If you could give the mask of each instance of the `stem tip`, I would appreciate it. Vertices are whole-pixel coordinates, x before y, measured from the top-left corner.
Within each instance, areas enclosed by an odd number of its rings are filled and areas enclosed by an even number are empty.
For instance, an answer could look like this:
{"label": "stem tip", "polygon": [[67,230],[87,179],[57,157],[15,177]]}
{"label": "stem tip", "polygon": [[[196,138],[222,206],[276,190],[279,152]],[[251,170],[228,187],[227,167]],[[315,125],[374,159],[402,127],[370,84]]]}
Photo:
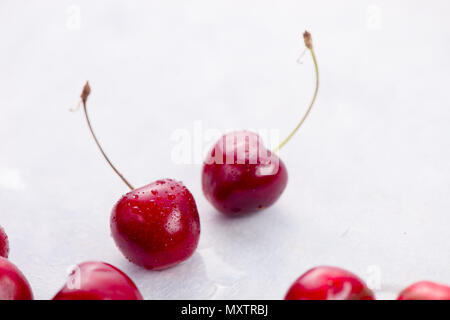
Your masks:
{"label": "stem tip", "polygon": [[86,104],[89,94],[90,96],[91,89],[88,81],[87,80],[84,86],[81,94],[80,97],[84,105],[85,104]]}
{"label": "stem tip", "polygon": [[303,35],[305,45],[308,49],[312,50],[312,39],[311,34],[307,31],[305,31]]}

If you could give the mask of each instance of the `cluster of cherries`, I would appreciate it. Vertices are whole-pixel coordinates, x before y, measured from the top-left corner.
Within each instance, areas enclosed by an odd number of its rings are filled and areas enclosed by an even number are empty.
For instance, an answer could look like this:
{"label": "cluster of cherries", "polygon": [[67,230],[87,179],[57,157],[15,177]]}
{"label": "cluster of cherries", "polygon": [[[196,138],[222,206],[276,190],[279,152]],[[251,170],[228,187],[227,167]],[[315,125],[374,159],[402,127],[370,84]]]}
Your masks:
{"label": "cluster of cherries", "polygon": [[[170,179],[163,179],[135,189],[111,162],[103,150],[93,130],[87,111],[87,100],[91,90],[87,82],[82,91],[80,103],[83,108],[88,127],[100,151],[110,166],[131,190],[117,202],[112,211],[110,220],[111,234],[118,248],[129,261],[150,270],[160,270],[176,265],[189,258],[197,248],[200,235],[200,221],[195,200],[190,192],[181,182]],[[306,47],[310,52],[314,63],[316,75],[316,86],[312,101],[300,122],[287,138],[275,149],[271,151],[265,148],[259,135],[246,131],[233,132],[221,137],[211,150],[204,162],[202,174],[202,186],[205,196],[217,210],[229,216],[235,216],[256,212],[268,207],[277,201],[286,187],[288,178],[286,167],[276,154],[299,129],[309,114],[317,96],[319,81],[318,68],[310,34],[305,31],[304,38]],[[110,264],[95,261],[82,263],[74,268],[63,288],[54,296],[53,300],[142,300],[143,298],[133,281],[124,273]],[[374,294],[360,278],[349,272],[335,267],[317,267],[305,273],[290,288],[285,298],[289,300],[327,300],[331,299],[354,300],[374,300]],[[26,300],[33,299],[32,290],[27,280],[18,268],[8,260],[9,244],[4,230],[0,227],[0,300]],[[450,299],[450,287],[428,282],[420,282],[409,287],[400,294],[399,299]]]}

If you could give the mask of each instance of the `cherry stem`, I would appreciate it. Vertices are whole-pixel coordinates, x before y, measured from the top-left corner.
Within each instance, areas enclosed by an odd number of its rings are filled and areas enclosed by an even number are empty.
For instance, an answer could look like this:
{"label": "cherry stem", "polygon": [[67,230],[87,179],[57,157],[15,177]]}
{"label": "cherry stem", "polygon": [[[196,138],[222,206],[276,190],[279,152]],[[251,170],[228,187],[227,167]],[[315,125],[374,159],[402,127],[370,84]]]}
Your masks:
{"label": "cherry stem", "polygon": [[95,142],[101,153],[109,165],[114,171],[128,187],[132,190],[134,190],[134,188],[127,180],[117,169],[112,163],[104,151],[99,142],[94,132],[88,115],[87,108],[87,103],[86,103],[89,95],[91,91],[88,81],[87,81],[84,87],[80,97],[81,97],[81,101],[83,108],[88,127],[95,141]]}
{"label": "cherry stem", "polygon": [[315,102],[318,93],[319,85],[319,71],[317,61],[314,50],[312,45],[312,41],[311,34],[306,30],[303,35],[306,48],[310,51],[314,63],[316,80],[315,85],[315,90],[312,99],[308,108],[306,112],[300,121],[294,129],[280,145],[273,150],[274,153],[278,152],[295,134],[303,124],[306,119],[310,113]]}

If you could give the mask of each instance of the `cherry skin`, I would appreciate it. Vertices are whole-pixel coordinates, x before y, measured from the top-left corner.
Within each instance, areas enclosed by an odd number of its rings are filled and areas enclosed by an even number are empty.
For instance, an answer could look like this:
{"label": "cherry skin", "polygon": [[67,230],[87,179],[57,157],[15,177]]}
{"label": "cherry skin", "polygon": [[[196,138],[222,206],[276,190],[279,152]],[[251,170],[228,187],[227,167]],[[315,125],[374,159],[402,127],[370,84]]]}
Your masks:
{"label": "cherry skin", "polygon": [[0,257],[0,300],[32,300],[33,298],[32,290],[27,280],[20,270],[6,258]]}
{"label": "cherry skin", "polygon": [[9,252],[9,243],[8,238],[3,228],[0,225],[0,257],[8,258]]}
{"label": "cherry skin", "polygon": [[374,300],[375,298],[373,293],[361,279],[352,273],[339,268],[323,266],[314,268],[308,271],[296,280],[289,290],[286,295],[285,300]]}
{"label": "cherry skin", "polygon": [[189,258],[194,252],[198,244],[200,233],[200,222],[196,204],[191,192],[180,182],[169,179],[157,181],[141,188],[135,189],[121,198],[113,209],[111,217],[111,225],[112,235],[118,247],[128,260],[147,269],[163,269],[177,264]]}
{"label": "cherry skin", "polygon": [[107,263],[93,261],[95,262],[86,262],[78,265],[69,276],[67,282],[59,292],[55,296],[52,300],[143,300],[143,297],[134,283],[127,275],[115,267]]}
{"label": "cherry skin", "polygon": [[402,291],[396,300],[450,300],[450,287],[445,285],[440,284],[428,281],[422,281],[411,285]]}
{"label": "cherry skin", "polygon": [[270,206],[277,201],[286,187],[288,179],[287,170],[284,164],[278,156],[265,148],[259,134],[247,131],[236,131],[221,137],[209,153],[203,165],[202,178],[202,186],[204,194],[211,204],[219,211],[230,216],[236,216],[261,210]]}

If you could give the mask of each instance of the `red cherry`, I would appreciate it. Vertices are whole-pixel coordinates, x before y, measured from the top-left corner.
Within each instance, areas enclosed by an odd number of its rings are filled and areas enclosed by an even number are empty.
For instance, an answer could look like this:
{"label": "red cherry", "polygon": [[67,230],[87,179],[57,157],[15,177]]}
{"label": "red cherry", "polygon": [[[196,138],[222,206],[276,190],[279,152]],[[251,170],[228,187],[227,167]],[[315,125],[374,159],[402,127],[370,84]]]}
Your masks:
{"label": "red cherry", "polygon": [[170,179],[160,180],[143,187],[135,189],[114,166],[104,152],[92,128],[87,111],[86,102],[91,90],[87,81],[80,96],[89,129],[98,147],[105,159],[114,171],[131,190],[131,191],[120,199],[113,209],[110,222],[112,236],[118,247],[129,261],[149,269],[162,269],[178,264],[191,256],[197,247],[200,234],[200,221],[195,201],[191,193],[182,183]]}
{"label": "red cherry", "polygon": [[445,285],[440,284],[428,281],[422,281],[411,285],[402,291],[396,300],[450,300],[450,287]]}
{"label": "red cherry", "polygon": [[9,245],[8,238],[3,228],[0,225],[0,257],[8,258],[9,252]]}
{"label": "red cherry", "polygon": [[55,296],[52,300],[143,300],[142,296],[135,284],[127,275],[112,265],[102,262],[86,262],[80,264],[73,270],[64,286]]}
{"label": "red cherry", "polygon": [[190,257],[196,249],[200,234],[200,223],[195,200],[189,191],[182,183],[169,179],[158,181],[141,188],[134,190],[121,198],[112,211],[111,220],[112,235],[117,245],[124,255],[132,262],[148,269],[163,269],[179,263]]}
{"label": "red cherry", "polygon": [[314,268],[308,271],[295,281],[286,295],[285,300],[374,300],[375,298],[373,293],[361,279],[352,273],[339,268],[323,266]]}
{"label": "red cherry", "polygon": [[313,49],[311,35],[306,31],[303,36],[306,47],[311,53],[315,68],[316,84],[312,100],[304,116],[285,140],[271,152],[265,148],[260,138],[257,134],[245,131],[233,132],[223,136],[214,146],[203,164],[202,177],[202,185],[205,196],[216,209],[224,214],[234,216],[257,211],[270,206],[279,199],[287,184],[287,171],[285,165],[276,154],[292,137],[302,125],[311,111],[317,96],[319,84],[319,73],[315,54]]}
{"label": "red cherry", "polygon": [[31,288],[27,280],[20,270],[12,263],[8,260],[6,258],[0,257],[0,300],[32,300],[33,296]]}
{"label": "red cherry", "polygon": [[237,215],[257,211],[270,206],[280,197],[287,184],[288,177],[285,165],[277,156],[264,147],[259,135],[246,131],[239,131],[225,135],[219,139],[209,154],[203,165],[202,180],[203,191],[206,197],[217,210],[228,215]]}

